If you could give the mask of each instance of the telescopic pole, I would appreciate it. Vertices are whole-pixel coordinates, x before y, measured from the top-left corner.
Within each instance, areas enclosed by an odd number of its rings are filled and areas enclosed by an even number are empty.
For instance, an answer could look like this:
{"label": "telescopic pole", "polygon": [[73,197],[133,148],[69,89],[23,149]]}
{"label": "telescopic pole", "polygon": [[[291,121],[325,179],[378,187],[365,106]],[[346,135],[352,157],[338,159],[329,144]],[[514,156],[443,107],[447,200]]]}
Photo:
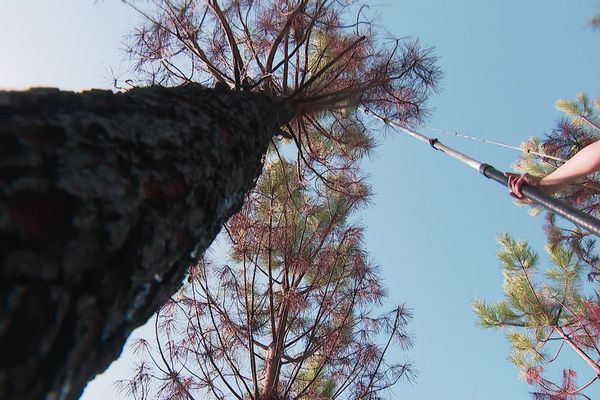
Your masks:
{"label": "telescopic pole", "polygon": [[[399,130],[420,141],[428,144],[435,149],[440,151],[478,171],[484,176],[497,182],[508,187],[508,178],[500,171],[488,164],[480,162],[443,144],[436,138],[430,138],[367,110],[361,110],[364,112]],[[538,204],[570,221],[600,238],[600,221],[592,216],[574,208],[564,202],[546,194],[534,187],[524,184],[522,188],[522,193],[529,199]]]}

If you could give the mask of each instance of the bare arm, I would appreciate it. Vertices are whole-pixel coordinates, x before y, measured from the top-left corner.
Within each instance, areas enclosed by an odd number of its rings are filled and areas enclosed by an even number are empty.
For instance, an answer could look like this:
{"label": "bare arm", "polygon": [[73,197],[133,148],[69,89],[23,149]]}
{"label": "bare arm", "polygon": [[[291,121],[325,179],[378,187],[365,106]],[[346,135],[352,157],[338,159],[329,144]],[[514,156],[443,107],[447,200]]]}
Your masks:
{"label": "bare arm", "polygon": [[600,171],[600,141],[596,141],[583,149],[570,159],[564,164],[553,172],[542,179],[539,183],[539,187],[546,187],[555,188],[552,192],[556,191],[568,184],[573,182],[582,177],[594,172]]}
{"label": "bare arm", "polygon": [[508,187],[511,195],[519,199],[523,199],[521,188],[524,183],[537,187],[546,193],[551,194],[557,192],[565,186],[576,181],[576,180],[589,174],[600,170],[600,140],[585,147],[565,163],[553,172],[542,178],[536,177],[526,174],[521,175],[508,173],[504,174],[508,177]]}

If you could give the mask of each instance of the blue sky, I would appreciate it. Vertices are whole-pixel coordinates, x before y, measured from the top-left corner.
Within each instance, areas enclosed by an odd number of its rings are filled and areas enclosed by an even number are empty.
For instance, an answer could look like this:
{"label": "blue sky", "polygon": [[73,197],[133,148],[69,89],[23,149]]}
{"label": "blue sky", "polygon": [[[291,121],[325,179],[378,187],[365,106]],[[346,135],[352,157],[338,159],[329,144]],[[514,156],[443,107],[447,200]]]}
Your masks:
{"label": "blue sky", "polygon": [[[508,231],[520,239],[528,239],[539,252],[543,252],[542,219],[528,216],[526,208],[515,207],[501,186],[480,177],[476,172],[406,136],[391,134],[381,138],[374,157],[365,164],[375,191],[374,206],[360,214],[368,228],[366,248],[381,267],[389,293],[389,306],[405,301],[415,314],[409,328],[417,338],[414,350],[396,356],[412,360],[420,373],[416,385],[398,384],[393,397],[422,400],[453,399],[479,400],[527,399],[528,386],[517,378],[517,370],[506,361],[509,349],[502,333],[479,329],[469,305],[475,297],[500,300],[502,279],[496,253],[495,235]],[[423,44],[435,47],[444,73],[441,93],[429,102],[434,111],[428,125],[517,144],[528,137],[549,132],[560,115],[554,108],[556,98],[572,98],[582,90],[594,97],[600,97],[600,31],[593,31],[584,25],[600,5],[598,0],[570,2],[556,0],[450,1],[440,0],[370,1],[372,13],[380,14],[378,22],[397,36],[417,36]],[[108,88],[111,84],[110,66],[116,71],[122,70],[122,39],[138,18],[117,0],[94,1],[70,0],[4,0],[0,5],[2,21],[0,40],[0,88],[23,88],[31,86],[53,86],[65,89]],[[517,156],[516,152],[440,135],[442,141],[506,171]],[[114,398],[111,381],[127,374],[130,365],[127,355],[87,387],[83,400]],[[576,358],[569,358],[567,364],[581,371],[581,382],[592,375]],[[600,382],[586,392],[592,398],[600,397]]]}

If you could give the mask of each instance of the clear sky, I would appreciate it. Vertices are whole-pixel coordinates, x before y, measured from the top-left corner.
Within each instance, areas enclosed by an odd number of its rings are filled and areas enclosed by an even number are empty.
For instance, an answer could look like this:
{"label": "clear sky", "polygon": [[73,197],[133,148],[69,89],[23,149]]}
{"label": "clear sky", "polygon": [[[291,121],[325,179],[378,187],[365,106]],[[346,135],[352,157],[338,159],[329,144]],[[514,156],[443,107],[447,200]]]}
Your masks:
{"label": "clear sky", "polygon": [[[476,172],[410,138],[396,134],[382,137],[375,156],[366,164],[375,192],[374,207],[362,213],[362,221],[368,226],[367,249],[381,267],[390,294],[388,306],[405,301],[416,315],[409,326],[416,338],[416,348],[397,357],[411,359],[420,373],[416,385],[398,384],[393,397],[422,400],[453,399],[479,400],[527,399],[529,386],[517,379],[517,370],[506,361],[509,349],[502,333],[480,330],[469,305],[474,298],[501,299],[502,278],[496,256],[496,234],[511,231],[518,239],[528,239],[538,251],[543,252],[542,218],[528,217],[526,209],[514,206],[502,187],[479,176]],[[549,132],[560,115],[554,108],[556,98],[572,98],[582,90],[594,97],[600,97],[600,31],[594,32],[585,25],[600,4],[598,0],[563,1],[559,0],[448,1],[444,0],[370,1],[372,12],[380,13],[379,23],[397,36],[416,36],[426,45],[435,46],[444,74],[441,94],[431,99],[433,110],[429,125],[517,144],[530,136]],[[95,5],[93,0],[3,0],[0,4],[0,88],[55,86],[65,89],[108,88],[111,83],[110,69],[122,71],[122,39],[138,18],[117,0],[106,0]],[[442,141],[506,171],[518,155],[512,151],[440,135]],[[88,386],[83,400],[114,398],[111,382],[125,375],[131,366],[127,354]],[[581,371],[581,382],[592,374],[574,357],[567,364]],[[600,382],[586,393],[593,398],[600,398]]]}

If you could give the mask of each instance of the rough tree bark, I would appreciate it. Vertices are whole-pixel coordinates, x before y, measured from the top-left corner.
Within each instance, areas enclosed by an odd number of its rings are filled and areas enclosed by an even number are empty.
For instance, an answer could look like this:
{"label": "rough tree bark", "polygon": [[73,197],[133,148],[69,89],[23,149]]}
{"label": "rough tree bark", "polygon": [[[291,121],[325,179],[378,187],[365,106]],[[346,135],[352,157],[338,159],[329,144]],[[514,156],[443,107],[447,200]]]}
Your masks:
{"label": "rough tree bark", "polygon": [[226,219],[240,208],[245,194],[254,184],[262,168],[261,159],[273,134],[286,118],[278,118],[278,109],[260,94],[212,90],[193,83],[179,88],[142,87],[123,94],[94,90],[82,93],[65,92],[54,89],[34,89],[24,92],[0,92],[0,322],[0,399],[77,399],[88,381],[117,358],[128,335],[177,290],[192,259],[207,249]]}

